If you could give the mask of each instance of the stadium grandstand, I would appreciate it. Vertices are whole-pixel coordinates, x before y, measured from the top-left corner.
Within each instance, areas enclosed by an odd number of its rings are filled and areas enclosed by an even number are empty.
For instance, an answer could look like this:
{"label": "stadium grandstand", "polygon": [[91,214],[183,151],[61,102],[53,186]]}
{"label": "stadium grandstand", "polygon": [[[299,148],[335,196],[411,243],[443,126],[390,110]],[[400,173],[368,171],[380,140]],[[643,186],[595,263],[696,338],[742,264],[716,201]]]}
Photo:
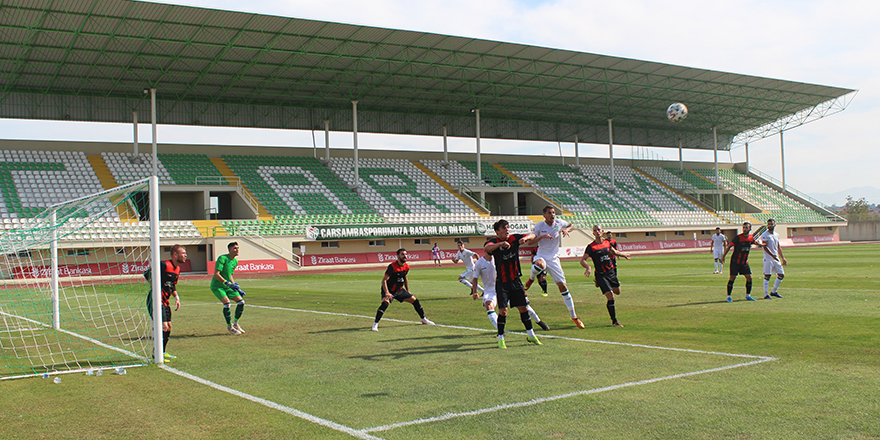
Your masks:
{"label": "stadium grandstand", "polygon": [[[590,242],[589,227],[597,223],[613,229],[624,249],[641,250],[705,247],[715,226],[731,235],[743,221],[761,223],[773,216],[783,225],[778,229],[795,243],[837,240],[843,220],[812,199],[744,164],[573,157],[517,156],[481,153],[480,138],[711,150],[726,151],[845,110],[855,90],[540,47],[415,32],[160,4],[119,1],[76,1],[18,0],[5,5],[0,36],[0,117],[93,122],[140,123],[352,132],[352,148],[297,146],[285,148],[166,144],[155,138],[155,154],[144,154],[130,144],[0,140],[0,221],[4,231],[19,229],[50,206],[147,178],[156,170],[160,187],[159,234],[163,248],[178,243],[190,246],[191,272],[206,272],[231,240],[240,241],[244,260],[282,262],[275,270],[294,270],[306,266],[380,262],[402,245],[411,250],[411,260],[427,260],[433,242],[451,253],[456,239],[477,242],[498,218],[507,218],[519,231],[529,230],[547,204],[580,228],[564,245],[572,249]],[[68,250],[149,245],[149,210],[146,196],[134,197],[76,233],[60,238],[59,247]],[[358,150],[358,132],[475,139],[474,153]],[[691,115],[678,125],[666,121],[665,107],[679,101],[688,104]],[[65,264],[77,264],[75,251]]]}

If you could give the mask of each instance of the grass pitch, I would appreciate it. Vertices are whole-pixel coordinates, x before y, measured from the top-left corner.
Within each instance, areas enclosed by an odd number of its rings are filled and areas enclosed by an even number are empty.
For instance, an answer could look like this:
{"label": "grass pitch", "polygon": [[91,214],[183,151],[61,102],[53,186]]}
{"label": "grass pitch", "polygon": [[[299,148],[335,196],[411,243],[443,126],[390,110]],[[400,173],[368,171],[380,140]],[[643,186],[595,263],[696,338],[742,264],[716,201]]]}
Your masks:
{"label": "grass pitch", "polygon": [[[437,326],[423,326],[410,304],[393,303],[376,333],[368,330],[379,303],[380,271],[241,279],[248,303],[241,324],[248,333],[238,336],[227,334],[220,307],[203,280],[184,280],[178,285],[184,304],[174,315],[174,330],[167,350],[179,357],[165,368],[131,368],[125,376],[62,375],[62,384],[36,378],[2,382],[1,438],[248,438],[519,439],[611,438],[734,438],[749,439],[880,438],[880,369],[880,312],[878,244],[787,249],[786,278],[779,291],[785,298],[744,302],[744,278],[737,277],[733,304],[725,303],[727,275],[712,275],[711,253],[635,257],[619,264],[623,293],[617,300],[618,317],[626,328],[611,328],[603,298],[575,261],[563,264],[584,330],[576,329],[552,283],[549,297],[540,297],[537,284],[530,290],[532,305],[552,330],[538,333],[544,346],[527,345],[524,334],[508,334],[508,351],[499,350],[484,310],[456,280],[462,265],[410,270],[410,287]],[[763,297],[760,273],[755,275],[753,297]],[[507,329],[513,333],[524,329],[512,313]],[[760,271],[760,259],[753,259],[753,269]]]}

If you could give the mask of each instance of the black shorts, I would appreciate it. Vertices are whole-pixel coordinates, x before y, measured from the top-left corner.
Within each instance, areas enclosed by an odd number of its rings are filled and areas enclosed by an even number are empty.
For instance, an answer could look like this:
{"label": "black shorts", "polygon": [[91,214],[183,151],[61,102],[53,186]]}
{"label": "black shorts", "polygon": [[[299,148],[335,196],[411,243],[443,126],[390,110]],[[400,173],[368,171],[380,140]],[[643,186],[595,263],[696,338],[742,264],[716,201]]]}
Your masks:
{"label": "black shorts", "polygon": [[[171,322],[171,310],[170,305],[166,305],[162,304],[162,322]],[[146,303],[149,316],[152,321],[153,315],[152,294],[148,291],[147,299]]]}
{"label": "black shorts", "polygon": [[[405,300],[413,297],[413,295],[407,291],[403,289],[394,292],[390,292],[394,300],[396,300],[399,302],[404,302]],[[385,294],[382,292],[379,293],[384,301]]]}
{"label": "black shorts", "polygon": [[730,275],[734,276],[737,275],[751,275],[750,267],[748,263],[742,264],[730,263]]}
{"label": "black shorts", "polygon": [[595,278],[595,282],[597,287],[599,287],[602,293],[612,291],[612,289],[621,286],[617,278],[616,269],[611,271],[602,273],[596,273]]}
{"label": "black shorts", "polygon": [[501,307],[507,303],[507,307],[513,307],[528,306],[529,302],[525,292],[525,290],[520,278],[516,278],[511,281],[505,282],[497,282],[496,284],[497,304]]}

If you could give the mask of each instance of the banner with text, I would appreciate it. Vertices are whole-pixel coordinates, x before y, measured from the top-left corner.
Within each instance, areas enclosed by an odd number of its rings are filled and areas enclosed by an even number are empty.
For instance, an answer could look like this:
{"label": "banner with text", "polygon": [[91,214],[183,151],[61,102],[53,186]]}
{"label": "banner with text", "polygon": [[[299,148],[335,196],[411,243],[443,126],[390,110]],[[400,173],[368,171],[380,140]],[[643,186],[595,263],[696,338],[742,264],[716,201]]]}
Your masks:
{"label": "banner with text", "polygon": [[[310,240],[371,239],[422,237],[464,236],[485,235],[495,235],[491,223],[453,223],[451,224],[417,224],[399,225],[383,224],[361,225],[311,225],[306,227],[306,238]],[[510,225],[512,234],[523,234],[531,232],[533,226],[532,222],[512,222]]]}
{"label": "banner with text", "polygon": [[[247,260],[239,261],[234,273],[253,273],[268,272],[287,271],[288,267],[287,262],[283,259],[278,259],[274,260]],[[213,275],[216,262],[214,261],[207,261],[207,273]]]}

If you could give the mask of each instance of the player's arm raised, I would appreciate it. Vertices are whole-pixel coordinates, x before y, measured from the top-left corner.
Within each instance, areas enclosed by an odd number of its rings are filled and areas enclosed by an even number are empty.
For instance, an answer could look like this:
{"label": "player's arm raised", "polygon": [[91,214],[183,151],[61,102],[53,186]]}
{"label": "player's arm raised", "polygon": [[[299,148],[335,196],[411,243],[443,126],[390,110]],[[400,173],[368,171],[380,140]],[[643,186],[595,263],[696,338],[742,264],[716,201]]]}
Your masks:
{"label": "player's arm raised", "polygon": [[617,250],[617,249],[613,247],[609,247],[609,252],[617,256],[625,259],[628,260],[631,258],[631,255],[628,253],[621,252]]}

